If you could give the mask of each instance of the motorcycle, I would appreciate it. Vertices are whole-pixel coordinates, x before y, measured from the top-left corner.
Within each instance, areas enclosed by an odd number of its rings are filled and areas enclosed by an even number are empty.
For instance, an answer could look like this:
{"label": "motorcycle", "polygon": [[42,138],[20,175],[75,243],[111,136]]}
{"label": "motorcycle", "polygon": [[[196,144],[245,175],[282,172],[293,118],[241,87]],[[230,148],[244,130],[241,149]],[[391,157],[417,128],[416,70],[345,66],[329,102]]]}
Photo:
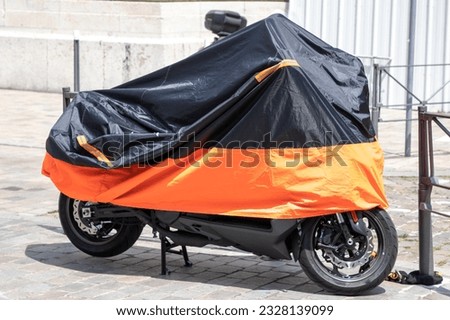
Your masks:
{"label": "motorcycle", "polygon": [[[260,256],[297,261],[308,277],[326,290],[337,294],[350,295],[360,294],[376,287],[387,277],[394,265],[397,254],[397,236],[394,224],[382,205],[364,205],[370,208],[356,209],[345,204],[334,212],[327,210],[302,216],[285,216],[279,218],[268,215],[219,214],[192,210],[187,211],[144,207],[97,201],[81,200],[67,194],[62,184],[59,202],[59,215],[61,224],[67,237],[79,250],[96,257],[111,257],[125,252],[138,240],[145,226],[150,226],[161,241],[161,274],[167,274],[166,253],[182,253],[186,266],[191,266],[186,247],[202,247],[207,245],[230,246]],[[212,12],[207,17],[206,26],[221,38],[245,26],[246,22],[238,14],[227,12]],[[112,155],[105,156],[92,146],[78,139],[81,146],[102,161],[102,165],[113,167]],[[43,170],[51,177],[52,164]],[[261,83],[268,76],[266,71],[261,78]],[[231,30],[223,27],[231,21]],[[153,196],[151,191],[147,191],[149,199]],[[64,179],[56,178],[55,184]],[[371,144],[377,142],[370,137]],[[173,249],[181,246],[179,252]],[[359,149],[364,144],[356,144]],[[62,157],[55,152],[55,156]],[[80,183],[80,190],[84,187]]]}
{"label": "motorcycle", "polygon": [[394,265],[397,253],[397,239],[395,226],[386,211],[378,208],[363,211],[340,213],[312,218],[287,220],[240,218],[212,215],[137,209],[104,204],[80,201],[61,194],[59,201],[59,216],[65,234],[78,249],[90,255],[98,257],[110,257],[125,252],[137,241],[145,225],[149,225],[159,236],[161,243],[162,275],[167,273],[165,254],[175,247],[180,245],[186,266],[192,265],[188,258],[186,246],[202,247],[211,244],[219,246],[231,246],[241,250],[272,258],[298,261],[302,269],[308,277],[325,289],[334,293],[348,295],[360,294],[377,286],[387,277]]}

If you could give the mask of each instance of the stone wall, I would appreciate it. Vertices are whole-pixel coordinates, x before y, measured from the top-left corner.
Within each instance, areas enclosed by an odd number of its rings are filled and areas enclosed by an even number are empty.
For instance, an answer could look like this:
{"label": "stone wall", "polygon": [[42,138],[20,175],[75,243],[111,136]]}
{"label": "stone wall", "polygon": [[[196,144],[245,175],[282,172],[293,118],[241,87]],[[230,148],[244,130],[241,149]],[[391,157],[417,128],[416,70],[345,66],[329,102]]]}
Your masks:
{"label": "stone wall", "polygon": [[0,0],[0,53],[2,64],[0,71],[0,88],[6,88],[57,92],[64,86],[73,86],[73,49],[74,29],[79,31],[80,44],[81,90],[87,90],[111,87],[145,74],[177,61],[195,52],[213,40],[213,35],[203,27],[204,16],[210,9],[223,9],[236,11],[247,17],[249,24],[261,19],[273,13],[286,10],[286,2],[219,2],[136,2],[80,0]]}

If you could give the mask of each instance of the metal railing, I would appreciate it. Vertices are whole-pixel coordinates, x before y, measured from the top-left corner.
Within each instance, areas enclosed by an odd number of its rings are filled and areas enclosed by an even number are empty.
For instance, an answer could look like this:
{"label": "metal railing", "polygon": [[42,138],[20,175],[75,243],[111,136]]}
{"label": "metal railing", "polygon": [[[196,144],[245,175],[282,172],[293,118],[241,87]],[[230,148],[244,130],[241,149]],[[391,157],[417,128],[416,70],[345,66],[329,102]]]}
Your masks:
{"label": "metal railing", "polygon": [[[381,122],[405,122],[405,141],[404,156],[409,157],[411,154],[411,123],[418,118],[412,119],[413,108],[421,106],[450,105],[450,101],[443,101],[431,102],[431,100],[444,90],[450,82],[450,80],[444,83],[427,98],[419,98],[417,94],[415,94],[411,88],[413,84],[405,84],[392,74],[391,69],[400,68],[407,68],[408,70],[416,68],[441,67],[441,68],[450,67],[450,64],[428,64],[406,65],[385,65],[373,64],[372,87],[371,114],[372,122],[376,133],[378,134],[378,125],[380,121],[381,108],[393,108],[406,111],[404,118],[388,120],[384,120]],[[385,104],[381,103],[382,84],[383,79],[392,80],[406,93],[406,102],[399,104]]]}
{"label": "metal railing", "polygon": [[418,108],[419,124],[419,190],[418,194],[419,220],[419,270],[422,275],[434,276],[433,240],[432,229],[432,220],[431,213],[436,214],[450,218],[450,215],[432,209],[431,196],[433,187],[436,187],[450,190],[450,186],[445,185],[440,183],[438,177],[435,176],[433,146],[433,122],[450,137],[450,132],[438,118],[450,119],[450,115],[427,112],[427,106],[421,106]]}
{"label": "metal railing", "polygon": [[70,103],[73,98],[75,97],[78,92],[73,92],[70,87],[64,87],[62,88],[63,106],[63,112],[65,111],[67,107]]}
{"label": "metal railing", "polygon": [[[373,67],[372,86],[372,95],[371,118],[377,135],[381,108],[396,108],[399,110],[406,111],[404,119],[380,120],[384,122],[405,122],[405,156],[410,156],[411,152],[411,129],[412,121],[418,120],[418,150],[419,164],[418,217],[419,245],[419,271],[420,275],[434,276],[434,265],[433,237],[432,224],[432,213],[450,218],[450,215],[433,209],[431,198],[432,194],[433,188],[440,188],[450,190],[450,186],[441,183],[435,173],[433,138],[433,124],[437,125],[446,135],[450,137],[450,131],[439,119],[450,119],[450,114],[427,112],[429,106],[450,104],[450,101],[429,102],[434,98],[450,83],[450,81],[445,82],[426,99],[421,99],[411,90],[411,86],[404,84],[391,73],[391,68],[430,67],[445,67],[450,66],[450,64],[417,65],[411,66],[404,65],[386,66],[381,66],[375,63]],[[388,104],[384,105],[381,103],[382,81],[383,74],[386,79],[394,81],[407,95],[405,104]],[[412,117],[413,108],[417,108],[417,118]]]}

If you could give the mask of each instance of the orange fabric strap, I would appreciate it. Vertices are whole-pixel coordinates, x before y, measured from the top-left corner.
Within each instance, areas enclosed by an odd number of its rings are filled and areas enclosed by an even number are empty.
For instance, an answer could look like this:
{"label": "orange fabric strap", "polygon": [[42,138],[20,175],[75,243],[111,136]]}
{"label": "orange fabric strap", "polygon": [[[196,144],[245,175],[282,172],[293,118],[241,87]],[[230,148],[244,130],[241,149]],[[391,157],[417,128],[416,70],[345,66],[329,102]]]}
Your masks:
{"label": "orange fabric strap", "polygon": [[78,137],[77,135],[77,140],[80,146],[99,160],[99,161],[104,162],[110,167],[112,167],[113,166],[110,160],[99,150],[87,142],[87,138],[83,135],[79,135]]}
{"label": "orange fabric strap", "polygon": [[300,67],[299,63],[295,60],[291,59],[286,59],[271,67],[267,68],[260,72],[256,74],[255,78],[259,83],[263,81],[266,78],[281,68],[291,66],[295,66]]}

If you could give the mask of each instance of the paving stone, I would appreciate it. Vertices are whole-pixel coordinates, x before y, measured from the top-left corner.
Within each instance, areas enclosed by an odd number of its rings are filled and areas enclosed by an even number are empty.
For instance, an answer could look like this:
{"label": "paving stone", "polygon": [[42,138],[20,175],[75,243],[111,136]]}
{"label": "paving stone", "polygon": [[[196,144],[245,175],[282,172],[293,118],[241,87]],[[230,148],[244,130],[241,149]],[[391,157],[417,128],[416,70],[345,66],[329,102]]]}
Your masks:
{"label": "paving stone", "polygon": [[235,278],[242,279],[246,279],[257,275],[259,273],[254,272],[242,271],[239,271],[229,274],[230,277]]}
{"label": "paving stone", "polygon": [[260,266],[269,267],[273,268],[274,267],[278,267],[283,266],[285,265],[285,261],[281,260],[271,260],[267,261],[263,261],[257,264]]}
{"label": "paving stone", "polygon": [[265,290],[269,290],[274,292],[275,293],[282,291],[280,292],[286,292],[290,289],[295,287],[297,285],[295,284],[285,283],[277,282],[271,282],[267,285],[264,285],[260,287],[260,289]]}
{"label": "paving stone", "polygon": [[242,259],[237,260],[233,261],[227,263],[227,265],[240,267],[244,268],[254,266],[260,262],[255,259],[251,260]]}
{"label": "paving stone", "polygon": [[[260,265],[259,263],[254,265],[253,265],[246,268],[243,270],[250,272],[254,272],[259,273],[268,272],[274,269],[274,267],[270,266]],[[275,269],[277,269],[276,267]]]}
{"label": "paving stone", "polygon": [[213,279],[207,282],[209,283],[218,285],[226,287],[229,286],[234,286],[232,285],[237,284],[242,280],[239,278],[234,278],[228,275],[225,275],[225,276],[218,278]]}
{"label": "paving stone", "polygon": [[225,287],[222,287],[221,289],[208,293],[201,297],[201,299],[208,300],[223,300],[236,299],[239,294],[240,296],[240,293],[238,293],[234,290],[231,288],[229,289]]}
{"label": "paving stone", "polygon": [[264,300],[268,298],[272,293],[271,291],[265,290],[251,290],[244,293],[239,296],[239,299],[244,300]]}
{"label": "paving stone", "polygon": [[[211,256],[206,254],[197,254],[191,255],[188,250],[190,260],[197,263],[203,261],[210,260],[211,258]],[[232,261],[231,263],[233,263]]]}
{"label": "paving stone", "polygon": [[264,272],[260,273],[259,276],[268,278],[273,279],[277,279],[289,276],[289,273],[285,273],[276,271],[271,270],[273,271]]}
{"label": "paving stone", "polygon": [[39,294],[36,294],[34,298],[33,296],[33,299],[40,300],[60,300],[65,298],[67,294],[67,292],[65,291],[57,290],[53,290],[51,291],[47,291],[43,293]]}
{"label": "paving stone", "polygon": [[299,286],[294,287],[292,290],[306,293],[317,293],[323,291],[323,289],[317,285],[313,283],[309,282],[307,282]]}
{"label": "paving stone", "polygon": [[232,273],[237,271],[242,270],[242,267],[229,265],[222,265],[220,266],[215,267],[212,269],[216,272],[227,273],[227,274]]}
{"label": "paving stone", "polygon": [[211,268],[220,267],[224,265],[227,261],[227,259],[226,258],[218,261],[214,260],[207,260],[199,262],[197,265],[202,266],[200,267]]}
{"label": "paving stone", "polygon": [[253,287],[253,288],[257,288],[267,284],[270,283],[274,282],[274,279],[272,279],[264,277],[257,275],[259,276],[256,276],[242,280],[240,284]]}
{"label": "paving stone", "polygon": [[298,276],[292,275],[290,275],[290,276],[278,279],[277,282],[281,283],[286,284],[300,285],[305,283],[309,281],[309,279],[305,274],[301,273],[299,273]]}

